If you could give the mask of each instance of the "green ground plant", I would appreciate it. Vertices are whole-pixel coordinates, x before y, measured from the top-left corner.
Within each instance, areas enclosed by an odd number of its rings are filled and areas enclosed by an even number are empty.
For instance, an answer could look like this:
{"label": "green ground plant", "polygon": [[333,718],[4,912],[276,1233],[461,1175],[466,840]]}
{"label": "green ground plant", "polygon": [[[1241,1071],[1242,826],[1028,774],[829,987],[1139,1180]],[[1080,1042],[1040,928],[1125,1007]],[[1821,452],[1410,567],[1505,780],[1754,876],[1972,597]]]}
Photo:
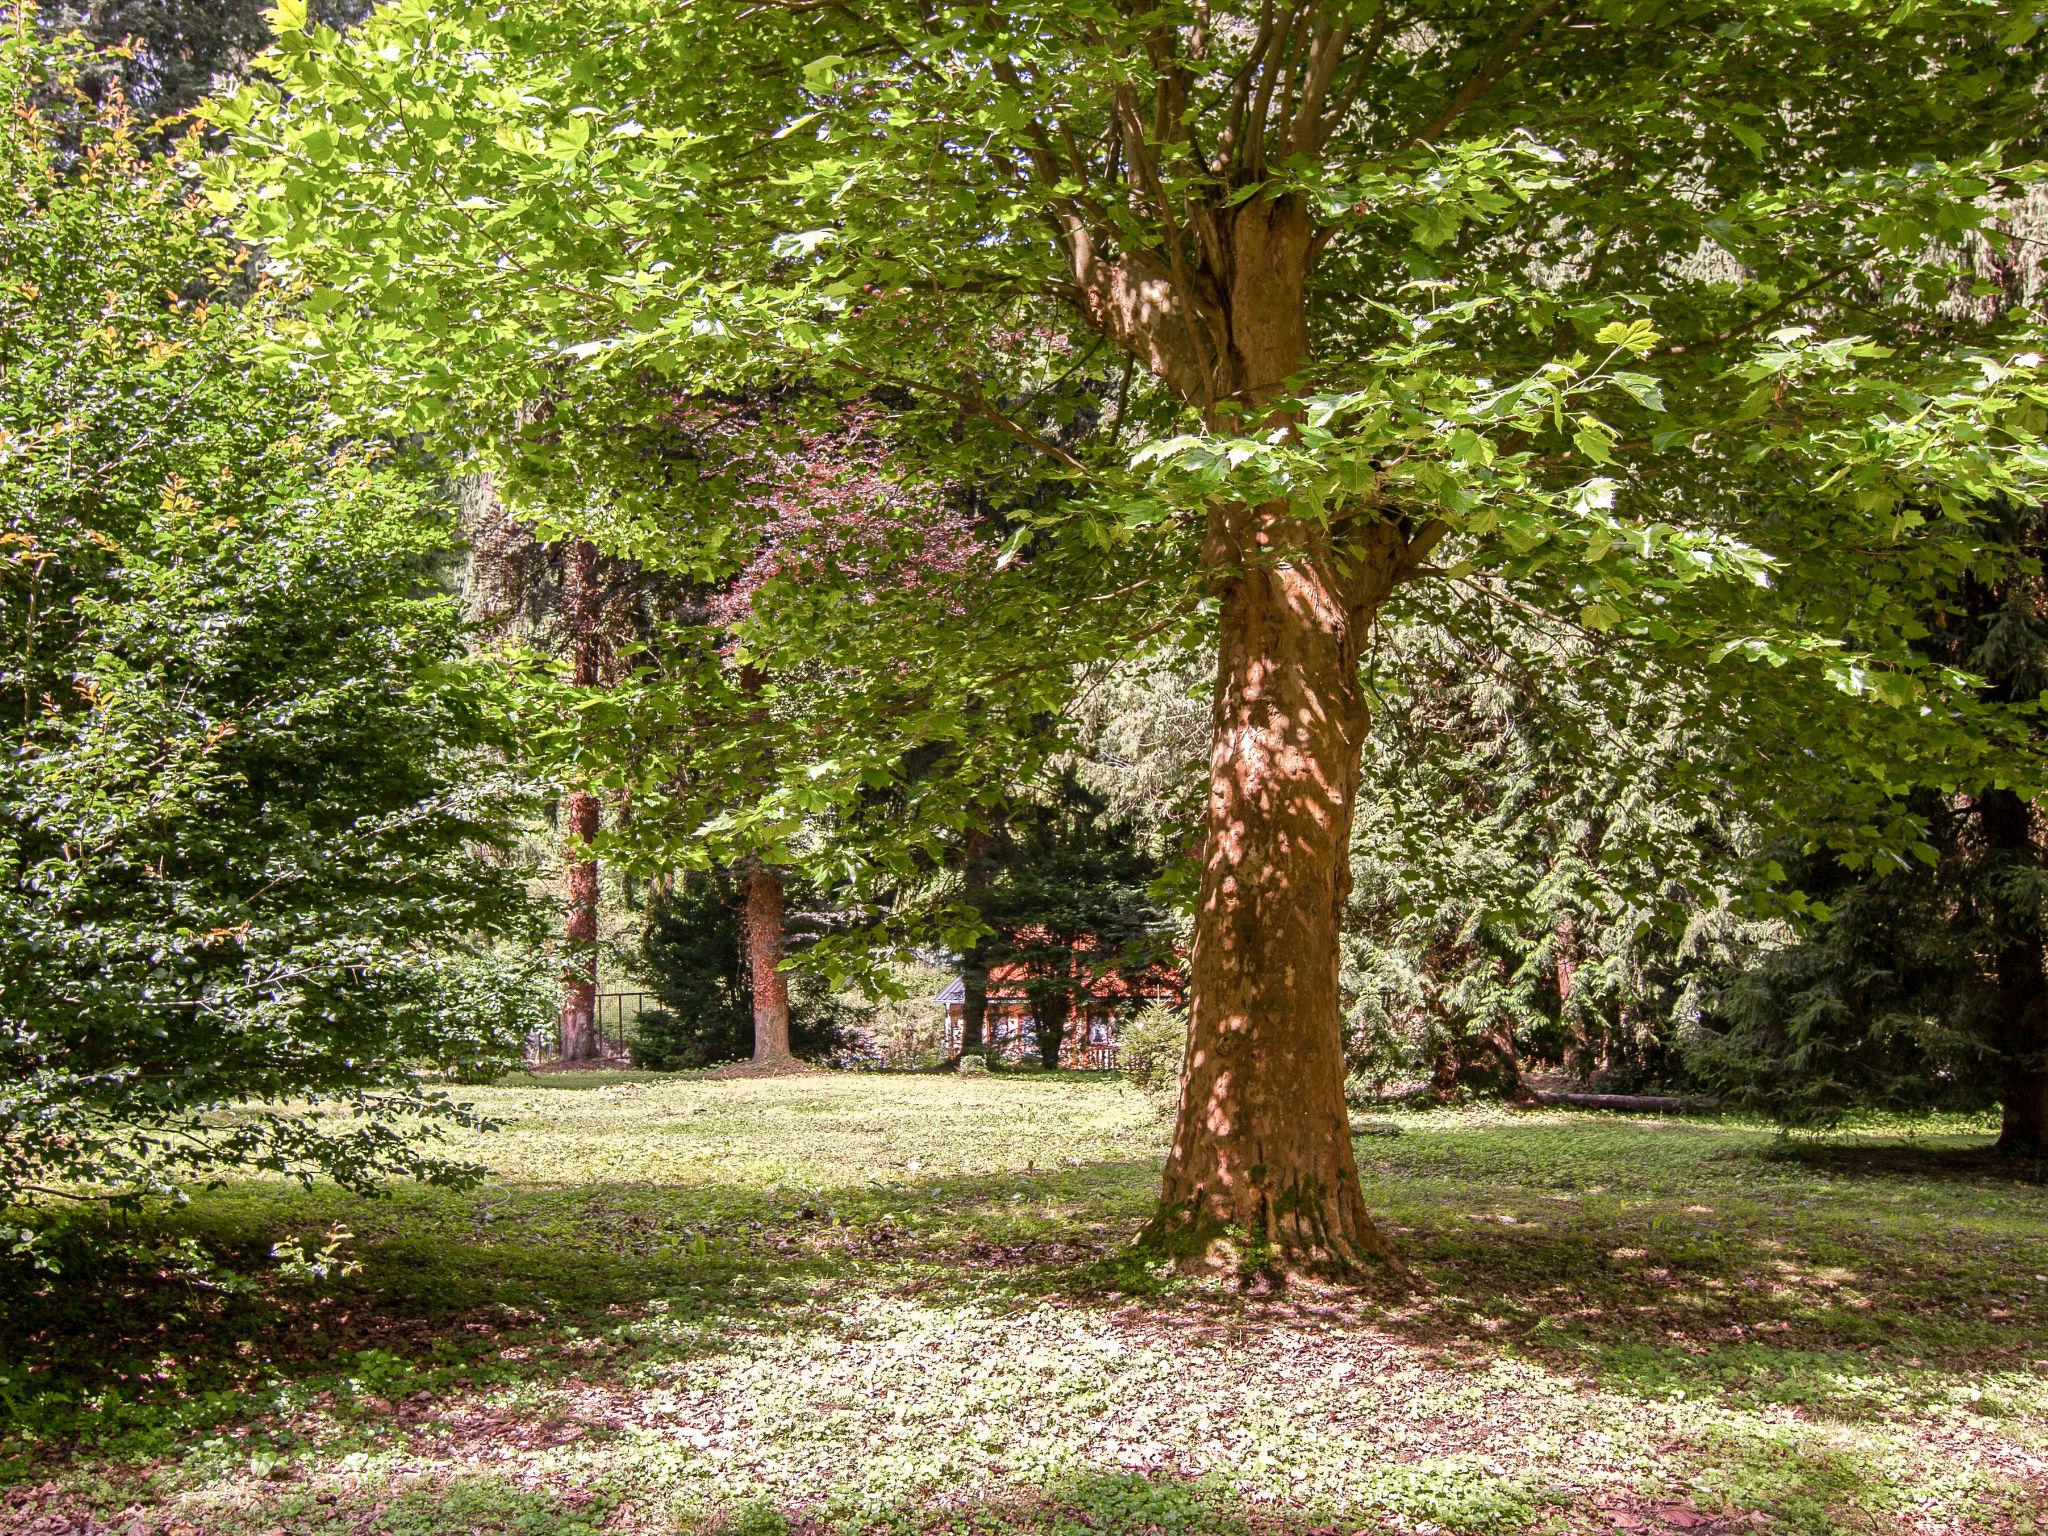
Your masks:
{"label": "green ground plant", "polygon": [[[1392,1114],[1403,1135],[1358,1140],[1367,1191],[1387,1215],[1416,1278],[1413,1289],[1298,1288],[1272,1297],[1178,1277],[1132,1254],[1169,1131],[1147,1095],[1118,1079],[1049,1074],[830,1076],[722,1081],[612,1072],[519,1079],[474,1094],[505,1131],[468,1147],[493,1173],[469,1192],[395,1184],[381,1200],[250,1177],[130,1225],[138,1258],[106,1248],[65,1287],[15,1273],[0,1322],[0,1526],[58,1515],[148,1531],[359,1533],[788,1531],[1177,1532],[1708,1530],[1859,1531],[2018,1533],[2038,1519],[2048,1456],[2048,1191],[1979,1159],[1992,1123],[1952,1118],[1785,1141],[1759,1125],[1476,1108]],[[280,1242],[316,1253],[340,1225],[354,1274],[281,1273],[267,1257]],[[162,1262],[167,1241],[188,1245],[185,1269]]]}

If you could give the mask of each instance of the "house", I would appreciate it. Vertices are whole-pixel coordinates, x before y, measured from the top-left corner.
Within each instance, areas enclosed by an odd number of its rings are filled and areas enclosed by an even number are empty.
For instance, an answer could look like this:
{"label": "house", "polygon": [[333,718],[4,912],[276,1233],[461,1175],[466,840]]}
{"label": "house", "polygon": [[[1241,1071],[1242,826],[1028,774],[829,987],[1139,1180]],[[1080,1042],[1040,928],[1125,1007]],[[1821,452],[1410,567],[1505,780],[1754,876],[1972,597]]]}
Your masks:
{"label": "house", "polygon": [[[1090,997],[1077,999],[1061,1046],[1060,1065],[1073,1068],[1110,1069],[1117,1065],[1116,1022],[1151,1001],[1178,1005],[1185,1001],[1185,984],[1178,970],[1159,966],[1137,979],[1111,972],[1088,982]],[[1026,968],[1016,965],[997,965],[989,973],[984,1016],[984,1054],[1003,1060],[1020,1060],[1036,1056],[1038,1050],[1032,1004],[1025,990]],[[944,1054],[950,1057],[960,1050],[964,1019],[965,986],[957,975],[933,999],[946,1010],[942,1039]]]}

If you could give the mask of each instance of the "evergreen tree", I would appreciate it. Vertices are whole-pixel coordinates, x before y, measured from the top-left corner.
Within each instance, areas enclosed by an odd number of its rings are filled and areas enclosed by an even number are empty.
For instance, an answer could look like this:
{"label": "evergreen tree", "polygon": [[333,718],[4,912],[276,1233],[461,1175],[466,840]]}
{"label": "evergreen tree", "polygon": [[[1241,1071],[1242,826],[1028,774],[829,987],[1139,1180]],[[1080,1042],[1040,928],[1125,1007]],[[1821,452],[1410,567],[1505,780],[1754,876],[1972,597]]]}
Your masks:
{"label": "evergreen tree", "polygon": [[1525,1063],[1622,1091],[1654,1086],[1675,1073],[1674,1030],[1719,962],[1757,926],[1744,912],[1766,873],[1756,858],[1754,825],[1772,810],[1728,795],[1724,737],[1699,725],[1720,713],[1697,685],[1626,644],[1516,614],[1486,582],[1427,597],[1469,607],[1464,615],[1417,614],[1388,632],[1374,665],[1383,723],[1364,753],[1344,979],[1354,1003],[1353,1065],[1383,1078],[1417,1073],[1439,1090],[1516,1094]]}
{"label": "evergreen tree", "polygon": [[1043,798],[1012,809],[972,856],[983,876],[968,883],[977,917],[993,931],[974,945],[969,963],[983,975],[1000,966],[1018,976],[1031,1006],[1037,1050],[1046,1069],[1055,1068],[1073,1015],[1121,1006],[1139,983],[1177,967],[1171,948],[1171,918],[1149,894],[1161,865],[1143,851],[1131,823],[1108,815],[1106,802],[1070,772],[1060,775]]}
{"label": "evergreen tree", "polygon": [[[1798,1126],[1826,1125],[1857,1108],[1913,1110],[2002,1106],[2001,1151],[2020,1158],[2048,1154],[2048,980],[2043,968],[2048,935],[2048,864],[2040,812],[2010,786],[1990,785],[1963,792],[1917,791],[1907,805],[1928,831],[1915,862],[1874,866],[1824,850],[1789,846],[1782,854],[1792,881],[1815,900],[1825,920],[1745,966],[1720,993],[1706,1032],[1691,1048],[1692,1066],[1728,1096]],[[2048,688],[2048,619],[2039,560],[2048,549],[2048,523],[2036,512],[2002,514],[2007,540],[2024,558],[1985,577],[1973,573],[1927,612],[1922,644],[1932,656],[1977,677],[1985,700],[2027,715]]]}

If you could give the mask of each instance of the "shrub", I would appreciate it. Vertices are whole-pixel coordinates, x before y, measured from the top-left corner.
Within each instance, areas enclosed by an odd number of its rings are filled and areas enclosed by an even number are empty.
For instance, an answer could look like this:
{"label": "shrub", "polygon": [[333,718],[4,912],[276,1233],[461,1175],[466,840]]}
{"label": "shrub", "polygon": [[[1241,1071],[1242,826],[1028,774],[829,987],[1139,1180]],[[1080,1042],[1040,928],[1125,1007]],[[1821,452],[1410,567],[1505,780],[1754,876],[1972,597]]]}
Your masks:
{"label": "shrub", "polygon": [[1155,1003],[1143,1008],[1123,1030],[1119,1048],[1119,1061],[1137,1086],[1160,1097],[1177,1096],[1184,1059],[1189,1022],[1186,1011]]}
{"label": "shrub", "polygon": [[[512,1060],[527,1029],[547,1016],[521,871],[485,852],[508,844],[520,800],[490,764],[502,737],[491,674],[465,660],[461,620],[438,575],[451,551],[424,482],[326,426],[325,404],[305,381],[248,362],[276,302],[188,197],[178,165],[140,154],[118,103],[98,109],[75,90],[78,55],[23,22],[0,29],[0,175],[11,190],[0,242],[0,420],[7,425],[0,526],[14,553],[0,577],[0,1206],[53,1189],[174,1190],[188,1176],[247,1169],[330,1175],[367,1190],[393,1172],[453,1180],[466,1172],[422,1147],[433,1123],[475,1119],[423,1081],[428,1069],[473,1077]],[[39,103],[67,102],[63,134],[51,131]]]}
{"label": "shrub", "polygon": [[665,1071],[689,1070],[708,1065],[698,1033],[669,1009],[652,1009],[639,1014],[635,1037],[629,1042],[628,1051],[633,1066],[642,1070]]}

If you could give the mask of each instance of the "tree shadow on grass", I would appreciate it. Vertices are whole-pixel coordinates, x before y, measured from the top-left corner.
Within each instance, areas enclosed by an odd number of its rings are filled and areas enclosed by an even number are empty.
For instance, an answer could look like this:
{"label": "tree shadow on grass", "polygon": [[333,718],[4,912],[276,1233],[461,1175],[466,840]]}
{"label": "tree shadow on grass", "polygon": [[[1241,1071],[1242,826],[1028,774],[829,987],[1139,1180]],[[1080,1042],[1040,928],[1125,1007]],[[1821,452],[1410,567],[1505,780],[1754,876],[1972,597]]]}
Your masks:
{"label": "tree shadow on grass", "polygon": [[[202,1501],[171,1505],[41,1488],[0,1495],[0,1515],[51,1522],[40,1529],[77,1532],[201,1529],[211,1536],[471,1536],[483,1533],[559,1536],[665,1532],[686,1536],[837,1536],[846,1532],[887,1532],[891,1536],[1077,1536],[1086,1531],[1128,1536],[1348,1536],[1428,1529],[1471,1536],[1529,1530],[1622,1530],[1640,1536],[1738,1536],[1759,1526],[1745,1509],[1721,1505],[1709,1511],[1683,1498],[1543,1487],[1514,1480],[1467,1458],[1374,1468],[1359,1495],[1342,1501],[1263,1494],[1220,1475],[1094,1468],[1033,1480],[1009,1478],[879,1497],[850,1492],[792,1496],[737,1483],[708,1501],[628,1478],[621,1485],[544,1466],[519,1474],[441,1471],[398,1478],[340,1475],[273,1483],[217,1484]],[[1787,1490],[1802,1510],[1813,1503],[1804,1482]]]}
{"label": "tree shadow on grass", "polygon": [[[75,1220],[45,1254],[58,1268],[0,1267],[0,1478],[93,1449],[130,1461],[165,1452],[209,1426],[262,1412],[282,1383],[386,1406],[398,1398],[558,1375],[592,1336],[659,1308],[667,1363],[718,1352],[763,1321],[786,1333],[839,1327],[817,1298],[844,1289],[949,1304],[1006,1304],[1158,1289],[1123,1244],[1133,1220],[1099,1221],[1105,1191],[1150,1182],[1150,1163],[1085,1164],[1031,1175],[951,1176],[821,1192],[739,1185],[586,1184],[555,1190],[492,1185],[464,1193],[399,1186],[379,1200],[251,1182],[211,1191],[188,1209]],[[270,1256],[280,1241],[315,1249],[338,1224],[353,1232],[343,1251],[354,1272],[307,1283],[286,1277]],[[1074,1216],[1053,1222],[1018,1208],[1020,1184]]]}
{"label": "tree shadow on grass", "polygon": [[[1552,1203],[1540,1169],[1523,1184],[1457,1178],[1465,1166],[1512,1168],[1515,1126],[1466,1136],[1466,1156],[1378,1168],[1371,1180],[1422,1288],[1302,1289],[1268,1298],[1170,1280],[1128,1248],[1157,1178],[1151,1160],[1103,1161],[1042,1172],[940,1177],[813,1192],[739,1184],[489,1187],[465,1194],[405,1188],[378,1202],[250,1183],[133,1228],[127,1252],[80,1249],[60,1275],[0,1274],[0,1448],[20,1469],[78,1453],[131,1461],[169,1452],[209,1426],[265,1413],[283,1386],[377,1416],[398,1402],[580,1372],[619,1372],[655,1354],[666,1365],[727,1349],[747,1329],[826,1333],[846,1325],[820,1298],[870,1295],[931,1306],[1024,1309],[1047,1302],[1097,1311],[1172,1348],[1308,1325],[1338,1338],[1387,1340],[1462,1372],[1510,1354],[1609,1391],[1658,1398],[1681,1392],[1877,1419],[1944,1396],[1968,1373],[2026,1369],[2048,1335],[2048,1289],[2003,1290],[2012,1269],[2048,1268],[2048,1238],[2004,1255],[1821,1216],[1720,1218],[1683,1192],[1641,1188],[1610,1204]],[[354,1228],[359,1274],[318,1284],[292,1283],[268,1261],[272,1243],[320,1235],[337,1220]],[[665,1323],[656,1343],[627,1340],[628,1324],[655,1308]],[[1452,1174],[1404,1194],[1392,1176]],[[594,1360],[589,1341],[610,1334],[615,1343]]]}
{"label": "tree shadow on grass", "polygon": [[1952,1396],[1969,1376],[2036,1370],[2048,1332],[2048,1224],[2028,1220],[2048,1206],[2002,1164],[1966,1180],[1969,1153],[1897,1160],[1847,1161],[1864,1172],[1890,1166],[1892,1183],[1830,1184],[1831,1162],[1785,1162],[1775,1141],[1702,1152],[1686,1162],[1656,1163],[1657,1137],[1644,1141],[1644,1165],[1555,1156],[1516,1166],[1514,1125],[1465,1133],[1459,1162],[1432,1173],[1483,1165],[1495,1180],[1462,1196],[1449,1179],[1398,1194],[1406,1222],[1394,1222],[1395,1243],[1433,1286],[1427,1297],[1383,1323],[1418,1344],[1470,1358],[1510,1351],[1605,1389],[1651,1397],[1710,1396],[1748,1407],[1788,1407],[1852,1419],[1881,1419]]}
{"label": "tree shadow on grass", "polygon": [[1987,1144],[1971,1146],[1931,1145],[1906,1141],[1809,1141],[1789,1136],[1752,1155],[1764,1160],[1824,1172],[1833,1176],[1961,1183],[1978,1186],[2037,1186],[2048,1184],[2048,1160],[2009,1158]]}

